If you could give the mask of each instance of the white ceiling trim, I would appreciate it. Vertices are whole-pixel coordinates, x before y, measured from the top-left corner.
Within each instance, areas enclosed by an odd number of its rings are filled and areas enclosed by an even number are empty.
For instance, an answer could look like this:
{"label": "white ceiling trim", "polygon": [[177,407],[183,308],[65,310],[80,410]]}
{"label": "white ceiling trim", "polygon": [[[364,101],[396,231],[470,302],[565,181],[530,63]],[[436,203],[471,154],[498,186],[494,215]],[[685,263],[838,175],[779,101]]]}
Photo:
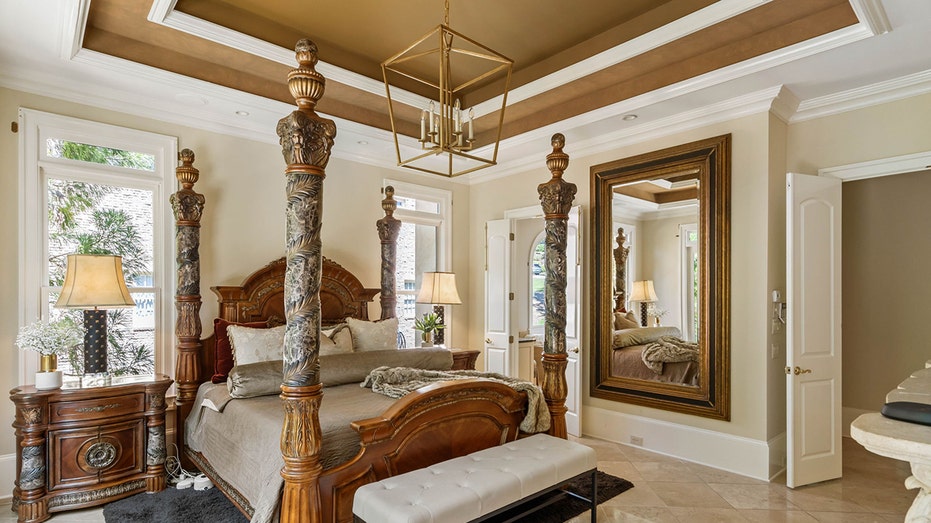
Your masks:
{"label": "white ceiling trim", "polygon": [[869,85],[803,101],[799,103],[797,112],[791,116],[790,122],[794,123],[832,115],[929,93],[931,93],[931,69],[921,72]]}
{"label": "white ceiling trim", "polygon": [[892,27],[885,10],[882,4],[882,0],[849,0],[851,6],[860,22],[866,25],[874,35],[879,35],[887,33],[891,31]]}
{"label": "white ceiling trim", "polygon": [[72,59],[82,46],[88,13],[90,5],[90,0],[78,0],[74,2],[67,3],[65,8],[66,14],[60,18],[60,30],[58,33],[62,38],[60,45],[60,58],[67,60]]}

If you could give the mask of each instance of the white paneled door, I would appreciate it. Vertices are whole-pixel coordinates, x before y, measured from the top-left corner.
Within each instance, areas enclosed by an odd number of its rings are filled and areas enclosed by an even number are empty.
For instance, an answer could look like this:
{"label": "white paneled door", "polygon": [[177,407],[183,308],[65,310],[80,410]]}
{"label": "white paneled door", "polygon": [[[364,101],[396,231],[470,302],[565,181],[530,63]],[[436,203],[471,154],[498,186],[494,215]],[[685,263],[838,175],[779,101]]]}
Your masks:
{"label": "white paneled door", "polygon": [[787,487],[797,487],[842,476],[841,424],[841,183],[839,179],[790,173],[787,178],[787,340],[786,380],[787,388]]}
{"label": "white paneled door", "polygon": [[511,376],[511,355],[516,353],[516,348],[512,351],[510,346],[513,342],[510,331],[510,251],[511,219],[487,221],[486,226],[485,271],[485,338],[484,343],[485,371]]}

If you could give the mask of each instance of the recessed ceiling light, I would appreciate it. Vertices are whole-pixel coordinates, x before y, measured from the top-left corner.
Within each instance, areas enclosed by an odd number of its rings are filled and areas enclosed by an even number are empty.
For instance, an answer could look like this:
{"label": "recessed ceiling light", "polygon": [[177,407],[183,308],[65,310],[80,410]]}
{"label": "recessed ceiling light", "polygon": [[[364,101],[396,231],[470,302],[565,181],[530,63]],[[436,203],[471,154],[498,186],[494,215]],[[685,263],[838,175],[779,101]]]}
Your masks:
{"label": "recessed ceiling light", "polygon": [[236,113],[235,114],[239,116],[248,116],[251,114],[247,111],[239,110],[234,112]]}
{"label": "recessed ceiling light", "polygon": [[364,140],[361,140],[357,142],[359,145],[368,145],[369,142]]}
{"label": "recessed ceiling light", "polygon": [[638,115],[634,114],[627,114],[622,117],[622,120],[626,121],[630,121],[634,120],[638,118]]}

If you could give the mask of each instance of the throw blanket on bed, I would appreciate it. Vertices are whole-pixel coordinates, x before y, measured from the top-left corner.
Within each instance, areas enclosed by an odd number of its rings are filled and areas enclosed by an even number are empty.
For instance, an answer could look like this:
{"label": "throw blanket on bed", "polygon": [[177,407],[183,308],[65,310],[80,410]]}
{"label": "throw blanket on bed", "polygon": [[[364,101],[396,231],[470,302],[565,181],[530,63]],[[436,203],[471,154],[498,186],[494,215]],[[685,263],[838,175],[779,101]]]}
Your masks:
{"label": "throw blanket on bed", "polygon": [[670,362],[699,361],[699,349],[697,343],[691,343],[677,337],[671,336],[662,336],[657,341],[647,344],[642,352],[642,359],[645,365],[658,374],[663,374],[663,362]]}
{"label": "throw blanket on bed", "polygon": [[405,367],[389,367],[383,366],[372,370],[361,384],[362,387],[371,387],[373,391],[393,398],[399,398],[421,387],[440,381],[480,378],[503,383],[520,392],[526,392],[528,399],[527,414],[519,427],[523,432],[532,433],[547,431],[550,426],[550,415],[540,388],[532,383],[499,374],[468,370],[458,371],[444,371],[428,370]]}

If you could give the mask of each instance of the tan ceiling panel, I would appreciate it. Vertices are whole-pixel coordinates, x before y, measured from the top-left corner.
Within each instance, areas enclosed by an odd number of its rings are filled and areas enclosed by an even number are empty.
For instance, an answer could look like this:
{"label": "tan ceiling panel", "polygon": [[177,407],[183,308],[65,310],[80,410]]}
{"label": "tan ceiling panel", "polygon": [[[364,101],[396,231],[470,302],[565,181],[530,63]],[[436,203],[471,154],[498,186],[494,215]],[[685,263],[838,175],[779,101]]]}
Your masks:
{"label": "tan ceiling panel", "polygon": [[[510,137],[831,32],[858,22],[847,0],[777,0],[582,78],[507,107],[503,137]],[[518,61],[513,87],[553,72],[707,6],[713,0],[589,0],[581,10],[575,4],[550,0],[473,0],[468,3],[451,2],[450,26]],[[177,8],[187,13],[290,49],[299,37],[310,36],[317,43],[323,61],[381,80],[380,61],[402,49],[442,20],[441,0],[411,0],[402,4],[380,0],[355,0],[348,9],[345,2],[307,2],[303,0],[179,0]],[[291,104],[285,81],[289,67],[146,20],[152,0],[94,0],[90,6],[84,42],[85,48]],[[391,129],[384,97],[329,80],[320,111],[382,129]],[[400,107],[400,131],[410,135],[419,130],[419,110]],[[490,142],[497,114],[477,119],[475,132],[480,143]],[[497,93],[497,88],[487,88],[462,98],[466,107]]]}

